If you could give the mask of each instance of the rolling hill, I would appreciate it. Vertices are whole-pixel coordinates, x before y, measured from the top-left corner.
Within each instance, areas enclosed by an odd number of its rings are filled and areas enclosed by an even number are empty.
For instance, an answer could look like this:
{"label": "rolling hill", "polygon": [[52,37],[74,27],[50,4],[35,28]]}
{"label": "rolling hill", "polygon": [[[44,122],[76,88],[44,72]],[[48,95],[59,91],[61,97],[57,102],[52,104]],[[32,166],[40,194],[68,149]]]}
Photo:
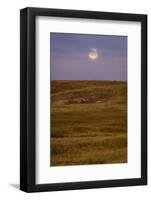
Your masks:
{"label": "rolling hill", "polygon": [[127,82],[113,81],[61,81],[57,80],[55,81],[51,81],[51,139],[50,150],[51,154],[50,165],[54,166],[75,165],[90,164],[121,163],[127,162]]}

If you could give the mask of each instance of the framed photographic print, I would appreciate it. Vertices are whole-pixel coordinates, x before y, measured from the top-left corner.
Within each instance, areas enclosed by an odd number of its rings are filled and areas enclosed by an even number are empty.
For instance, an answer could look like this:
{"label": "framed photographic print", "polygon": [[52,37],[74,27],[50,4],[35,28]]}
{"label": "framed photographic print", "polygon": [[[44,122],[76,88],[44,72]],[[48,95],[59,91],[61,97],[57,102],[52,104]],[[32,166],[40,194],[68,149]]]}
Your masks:
{"label": "framed photographic print", "polygon": [[76,189],[81,189],[143,185],[147,185],[147,16],[142,14],[130,14],[69,10],[38,8],[26,8],[21,10],[20,15],[20,128],[20,189],[27,192],[33,192]]}

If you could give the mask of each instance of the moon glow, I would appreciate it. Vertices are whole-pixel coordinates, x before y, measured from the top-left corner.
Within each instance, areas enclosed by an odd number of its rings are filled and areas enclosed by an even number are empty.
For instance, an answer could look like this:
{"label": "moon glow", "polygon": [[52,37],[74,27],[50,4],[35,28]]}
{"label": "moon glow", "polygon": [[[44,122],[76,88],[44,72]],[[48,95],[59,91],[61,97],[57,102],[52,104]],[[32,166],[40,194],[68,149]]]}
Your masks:
{"label": "moon glow", "polygon": [[88,54],[89,59],[94,60],[96,60],[98,57],[98,53],[97,49],[93,48],[91,49],[90,50]]}

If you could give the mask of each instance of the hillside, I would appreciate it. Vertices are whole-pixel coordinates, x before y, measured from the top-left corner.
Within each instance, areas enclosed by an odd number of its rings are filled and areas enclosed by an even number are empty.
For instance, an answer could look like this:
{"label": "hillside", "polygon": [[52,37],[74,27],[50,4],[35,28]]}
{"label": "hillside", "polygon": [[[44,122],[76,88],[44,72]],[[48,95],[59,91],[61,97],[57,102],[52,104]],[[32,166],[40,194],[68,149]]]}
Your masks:
{"label": "hillside", "polygon": [[127,162],[127,82],[111,81],[51,81],[51,166],[65,165],[88,164],[115,163],[120,163]]}

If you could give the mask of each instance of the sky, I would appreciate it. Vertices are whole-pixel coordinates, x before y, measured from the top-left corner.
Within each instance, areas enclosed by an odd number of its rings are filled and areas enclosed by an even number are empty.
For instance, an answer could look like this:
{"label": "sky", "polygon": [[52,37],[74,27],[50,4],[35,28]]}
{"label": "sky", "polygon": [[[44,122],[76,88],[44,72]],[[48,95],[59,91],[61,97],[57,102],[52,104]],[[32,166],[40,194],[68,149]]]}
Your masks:
{"label": "sky", "polygon": [[51,80],[112,80],[127,81],[127,36],[121,36],[101,35],[83,34],[61,33],[50,33],[50,72]]}

